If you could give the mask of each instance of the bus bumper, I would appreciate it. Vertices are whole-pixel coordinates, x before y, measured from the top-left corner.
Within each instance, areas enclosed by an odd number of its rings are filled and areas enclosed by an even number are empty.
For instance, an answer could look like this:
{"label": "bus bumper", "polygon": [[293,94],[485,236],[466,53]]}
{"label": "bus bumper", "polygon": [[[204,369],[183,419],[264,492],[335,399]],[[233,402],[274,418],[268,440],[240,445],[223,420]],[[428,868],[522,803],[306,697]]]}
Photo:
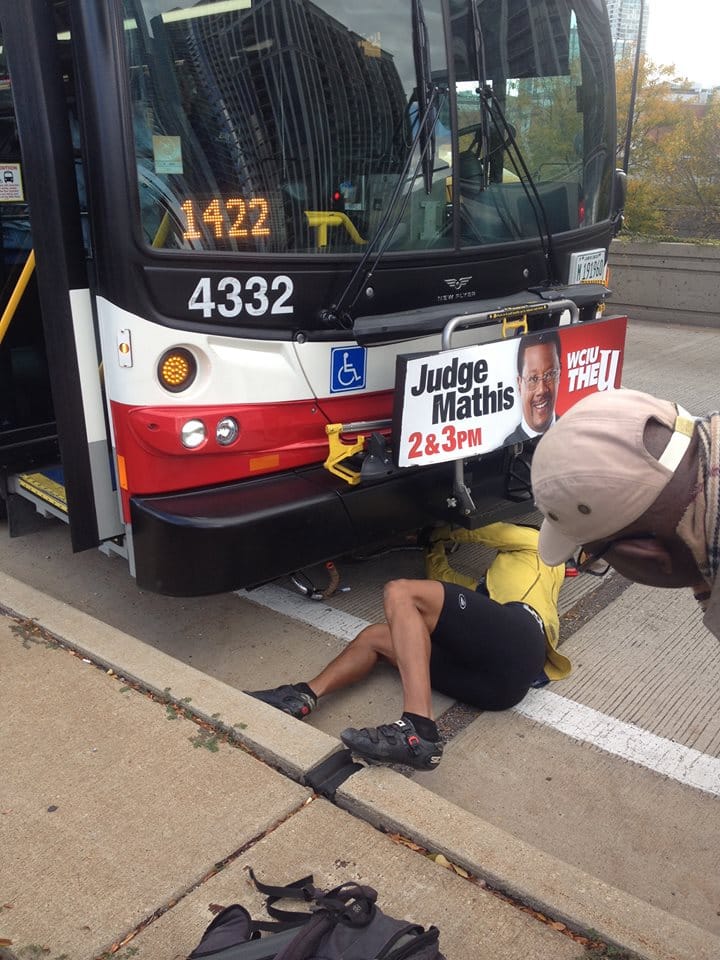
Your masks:
{"label": "bus bumper", "polygon": [[140,588],[171,596],[201,596],[261,584],[309,566],[389,539],[427,524],[430,517],[444,515],[452,486],[453,464],[405,471],[388,478],[352,487],[340,482],[320,467],[217,487],[173,494],[131,497],[131,514],[136,580]]}

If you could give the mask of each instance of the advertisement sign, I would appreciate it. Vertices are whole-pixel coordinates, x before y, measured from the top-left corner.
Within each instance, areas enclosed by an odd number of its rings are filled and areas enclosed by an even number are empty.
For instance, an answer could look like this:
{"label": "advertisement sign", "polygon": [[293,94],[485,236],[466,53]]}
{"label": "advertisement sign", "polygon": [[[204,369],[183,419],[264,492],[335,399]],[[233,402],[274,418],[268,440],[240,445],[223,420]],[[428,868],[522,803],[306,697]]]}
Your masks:
{"label": "advertisement sign", "polygon": [[474,456],[542,435],[552,423],[582,397],[597,391],[617,388],[621,385],[622,365],[627,321],[623,316],[535,332],[516,338],[423,355],[397,357],[396,404],[393,421],[393,443],[398,467],[408,467],[440,463]]}

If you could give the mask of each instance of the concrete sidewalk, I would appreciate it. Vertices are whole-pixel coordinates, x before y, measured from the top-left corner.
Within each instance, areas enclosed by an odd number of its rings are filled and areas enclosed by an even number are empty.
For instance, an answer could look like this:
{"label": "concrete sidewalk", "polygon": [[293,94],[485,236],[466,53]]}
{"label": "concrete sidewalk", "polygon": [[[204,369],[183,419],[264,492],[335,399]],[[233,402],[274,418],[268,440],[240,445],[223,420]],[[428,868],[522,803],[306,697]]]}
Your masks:
{"label": "concrete sidewalk", "polygon": [[[0,940],[22,960],[94,960],[114,949],[121,960],[181,960],[195,947],[217,904],[244,903],[255,916],[263,916],[262,900],[248,881],[248,865],[267,883],[284,883],[311,872],[320,887],[356,879],[378,888],[380,905],[389,913],[439,927],[447,960],[581,960],[584,946],[563,933],[565,925],[580,933],[595,931],[602,939],[651,960],[718,960],[720,940],[543,853],[471,815],[389,768],[361,768],[340,785],[330,801],[306,786],[309,772],[342,749],[339,740],[290,718],[71,607],[0,574],[0,593],[7,616],[0,616]],[[472,881],[431,861],[420,848],[441,854],[477,879]],[[486,883],[549,917],[552,925],[487,890]]]}

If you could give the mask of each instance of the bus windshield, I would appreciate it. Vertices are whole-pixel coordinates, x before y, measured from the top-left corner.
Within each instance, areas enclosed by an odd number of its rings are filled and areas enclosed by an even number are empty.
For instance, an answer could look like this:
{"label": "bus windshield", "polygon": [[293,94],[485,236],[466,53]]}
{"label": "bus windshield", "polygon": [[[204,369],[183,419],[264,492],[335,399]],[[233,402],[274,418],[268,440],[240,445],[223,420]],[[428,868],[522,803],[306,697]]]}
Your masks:
{"label": "bus windshield", "polygon": [[452,249],[535,238],[543,228],[558,234],[608,219],[614,149],[611,61],[599,0],[370,0],[329,0],[124,0],[123,30],[132,112],[140,216],[144,240],[156,248],[260,254],[358,254],[380,240],[388,253]]}

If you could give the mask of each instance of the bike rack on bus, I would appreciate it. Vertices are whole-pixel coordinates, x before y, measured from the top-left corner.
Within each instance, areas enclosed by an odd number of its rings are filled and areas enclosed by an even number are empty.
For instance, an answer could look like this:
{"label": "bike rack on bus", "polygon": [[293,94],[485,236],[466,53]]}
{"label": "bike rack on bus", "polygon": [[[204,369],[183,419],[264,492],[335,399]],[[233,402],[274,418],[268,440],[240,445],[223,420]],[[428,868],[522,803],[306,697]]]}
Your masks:
{"label": "bike rack on bus", "polygon": [[[466,315],[459,315],[450,319],[445,326],[442,333],[441,350],[445,351],[451,349],[452,334],[460,327],[464,330],[494,321],[503,322],[503,338],[509,329],[517,329],[522,325],[527,333],[527,316],[540,313],[555,313],[567,310],[571,313],[571,324],[579,322],[579,309],[573,300],[566,299],[558,299],[505,308],[498,311],[487,311],[482,313]],[[453,490],[453,500],[448,504],[454,507],[459,506],[461,513],[467,517],[477,510],[464,478],[464,459],[460,458],[455,463],[455,474]]]}

